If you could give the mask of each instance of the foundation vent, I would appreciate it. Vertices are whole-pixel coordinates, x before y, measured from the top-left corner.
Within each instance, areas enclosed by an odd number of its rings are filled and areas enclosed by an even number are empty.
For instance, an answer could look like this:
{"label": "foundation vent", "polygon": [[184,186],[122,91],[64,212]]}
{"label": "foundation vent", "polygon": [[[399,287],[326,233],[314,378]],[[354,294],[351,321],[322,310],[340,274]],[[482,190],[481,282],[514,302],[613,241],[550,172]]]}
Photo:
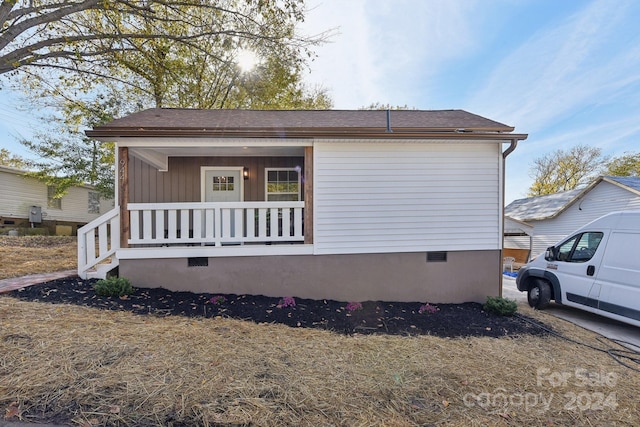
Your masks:
{"label": "foundation vent", "polygon": [[426,262],[446,262],[447,260],[447,252],[445,251],[438,251],[436,252],[427,252]]}
{"label": "foundation vent", "polygon": [[190,257],[192,258],[188,258],[188,267],[207,267],[208,265],[208,258],[206,257]]}

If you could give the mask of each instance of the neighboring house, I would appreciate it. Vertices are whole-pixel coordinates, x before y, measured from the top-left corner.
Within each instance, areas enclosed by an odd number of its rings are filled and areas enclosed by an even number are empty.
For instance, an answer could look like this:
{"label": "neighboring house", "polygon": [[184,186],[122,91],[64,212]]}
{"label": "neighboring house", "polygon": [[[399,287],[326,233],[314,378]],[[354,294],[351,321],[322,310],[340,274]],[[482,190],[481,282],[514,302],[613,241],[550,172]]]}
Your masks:
{"label": "neighboring house", "polygon": [[[130,115],[86,132],[90,137],[117,143],[118,208],[79,231],[79,275],[104,276],[105,270],[119,265],[119,274],[138,286],[213,293],[257,294],[351,301],[379,300],[447,302],[482,301],[501,292],[503,186],[505,158],[526,135],[512,133],[512,127],[463,111],[270,111],[154,109]],[[97,262],[103,262],[96,273],[91,270]]]}
{"label": "neighboring house", "polygon": [[527,223],[515,219],[505,215],[504,220],[504,236],[505,238],[503,251],[503,255],[506,261],[508,257],[513,259],[509,261],[509,269],[516,270],[528,262],[531,256],[531,250],[533,241],[534,227]]}
{"label": "neighboring house", "polygon": [[86,224],[112,209],[115,201],[102,199],[99,193],[93,188],[89,186],[81,186],[71,187],[66,195],[61,198],[52,198],[56,190],[35,178],[27,176],[25,171],[5,166],[0,166],[0,230],[4,231],[24,227],[35,227],[48,228],[52,234],[61,229],[73,233],[78,227]]}
{"label": "neighboring house", "polygon": [[[640,177],[623,177],[603,176],[596,179],[585,188],[548,195],[515,200],[505,208],[505,215],[533,226],[532,256],[536,256],[577,229],[606,214],[614,211],[640,209]],[[518,247],[522,248],[529,244],[528,239],[505,236],[505,247]]]}

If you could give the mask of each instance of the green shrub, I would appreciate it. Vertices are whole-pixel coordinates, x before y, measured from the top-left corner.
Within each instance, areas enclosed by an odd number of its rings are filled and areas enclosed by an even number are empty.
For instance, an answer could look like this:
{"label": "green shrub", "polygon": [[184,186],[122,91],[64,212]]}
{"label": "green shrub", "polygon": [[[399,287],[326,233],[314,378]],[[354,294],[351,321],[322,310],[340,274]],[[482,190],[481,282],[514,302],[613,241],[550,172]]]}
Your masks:
{"label": "green shrub", "polygon": [[483,307],[484,310],[498,315],[505,316],[510,316],[514,314],[517,310],[517,305],[516,301],[508,299],[501,297],[487,297],[487,300]]}
{"label": "green shrub", "polygon": [[132,294],[135,290],[132,286],[128,279],[120,277],[111,277],[111,278],[100,280],[93,285],[94,288],[97,294],[103,296],[123,296]]}

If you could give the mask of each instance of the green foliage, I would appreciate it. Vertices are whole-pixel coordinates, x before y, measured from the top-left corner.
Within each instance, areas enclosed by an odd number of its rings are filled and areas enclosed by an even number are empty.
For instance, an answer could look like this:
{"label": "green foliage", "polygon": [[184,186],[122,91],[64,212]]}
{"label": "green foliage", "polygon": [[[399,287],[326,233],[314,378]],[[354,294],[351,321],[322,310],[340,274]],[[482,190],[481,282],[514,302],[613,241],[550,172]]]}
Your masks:
{"label": "green foliage", "polygon": [[97,294],[103,296],[123,296],[132,294],[135,290],[130,283],[128,279],[120,277],[111,277],[111,278],[100,280],[93,285],[94,288]]}
{"label": "green foliage", "polygon": [[359,108],[361,110],[417,110],[414,107],[410,108],[405,104],[404,106],[393,106],[390,104],[382,104],[377,102],[369,105],[368,106]]}
{"label": "green foliage", "polygon": [[115,151],[114,144],[99,142],[83,135],[80,129],[105,123],[113,119],[116,113],[128,106],[116,97],[99,96],[91,102],[65,102],[60,104],[61,116],[51,116],[47,118],[52,130],[37,132],[33,140],[22,139],[20,142],[36,155],[38,159],[27,162],[32,170],[28,175],[56,188],[55,198],[63,197],[71,187],[85,184],[93,186],[104,198],[114,198]]}
{"label": "green foliage", "polygon": [[[13,70],[23,77],[16,84],[29,95],[31,105],[55,112],[55,116],[44,118],[52,127],[30,139],[21,141],[38,158],[29,165],[34,171],[33,176],[55,186],[60,197],[73,185],[92,184],[104,197],[111,198],[114,192],[114,144],[100,143],[84,136],[84,130],[136,111],[152,107],[183,108],[322,109],[331,108],[331,102],[325,90],[307,88],[303,82],[303,73],[312,55],[310,48],[323,42],[330,34],[308,37],[296,36],[295,25],[304,20],[305,0],[247,0],[187,0],[175,3],[150,0],[141,6],[127,1],[73,3],[74,12],[58,16],[66,3],[45,0],[47,7],[31,9],[20,2],[5,2],[4,8],[29,23],[25,35],[31,32],[29,40],[11,39],[19,19],[5,19],[4,55],[0,53],[0,74]],[[253,51],[261,60],[253,70],[243,72],[238,60],[243,51]],[[30,43],[40,47],[29,51]],[[2,62],[3,58],[13,58],[10,63]],[[22,40],[28,47],[18,49]]]}
{"label": "green foliage", "polygon": [[13,155],[5,148],[0,148],[0,165],[12,167],[20,169],[23,169],[27,167],[26,161],[19,156]]}
{"label": "green foliage", "polygon": [[626,153],[621,156],[613,158],[607,165],[606,175],[615,176],[623,176],[640,177],[640,152],[636,153]]}
{"label": "green foliage", "polygon": [[577,145],[566,151],[559,149],[542,157],[536,158],[530,170],[530,176],[535,180],[529,189],[528,196],[538,196],[551,194],[574,189],[587,184],[600,174],[609,157],[603,157],[601,148],[584,145]]}
{"label": "green foliage", "polygon": [[502,297],[487,297],[487,300],[483,307],[484,310],[501,316],[510,316],[514,314],[517,310],[517,304],[514,300],[510,300]]}

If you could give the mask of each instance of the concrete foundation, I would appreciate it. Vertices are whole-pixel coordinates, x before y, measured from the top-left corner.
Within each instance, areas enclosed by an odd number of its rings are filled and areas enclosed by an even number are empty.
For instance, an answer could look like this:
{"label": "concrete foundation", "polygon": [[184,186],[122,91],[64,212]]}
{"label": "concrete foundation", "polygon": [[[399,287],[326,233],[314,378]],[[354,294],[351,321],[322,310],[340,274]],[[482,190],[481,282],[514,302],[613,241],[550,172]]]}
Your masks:
{"label": "concrete foundation", "polygon": [[119,268],[120,276],[128,278],[135,287],[161,287],[174,291],[190,291],[199,293],[252,294],[276,297],[289,296],[314,299],[330,299],[342,301],[389,301],[442,303],[485,302],[487,296],[499,296],[501,283],[501,255],[499,250],[491,251],[463,251],[446,253],[446,261],[428,261],[426,252],[410,253],[336,255],[297,255],[275,256],[218,257],[192,259],[184,258],[160,259],[121,259]]}

